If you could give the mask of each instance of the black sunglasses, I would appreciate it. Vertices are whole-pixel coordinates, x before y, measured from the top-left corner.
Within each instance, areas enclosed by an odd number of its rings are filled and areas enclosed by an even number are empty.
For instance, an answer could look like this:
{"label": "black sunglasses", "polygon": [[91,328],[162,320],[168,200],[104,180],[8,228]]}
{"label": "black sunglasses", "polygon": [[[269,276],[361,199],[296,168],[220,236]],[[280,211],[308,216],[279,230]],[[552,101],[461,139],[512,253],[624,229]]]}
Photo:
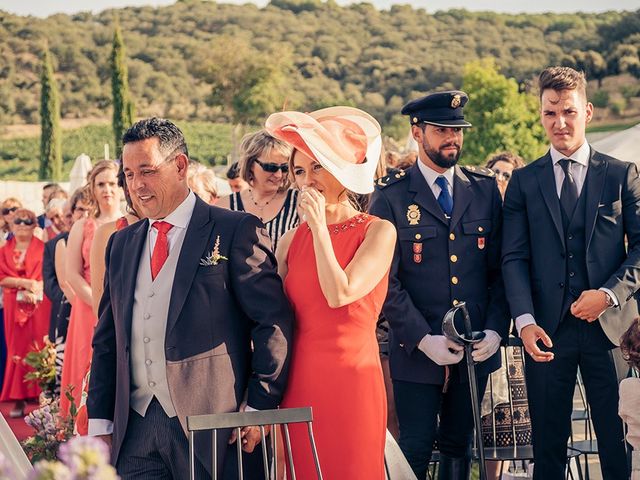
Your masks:
{"label": "black sunglasses", "polygon": [[495,174],[498,179],[502,177],[505,181],[509,181],[512,175],[510,172],[504,172],[498,169],[493,168],[492,170]]}
{"label": "black sunglasses", "polygon": [[16,225],[25,224],[23,225],[30,226],[34,224],[34,221],[30,218],[16,218],[13,223]]}
{"label": "black sunglasses", "polygon": [[282,164],[274,163],[261,162],[261,161],[255,158],[255,162],[259,164],[265,172],[271,173],[275,173],[281,170],[285,174],[289,172],[289,167],[287,163]]}
{"label": "black sunglasses", "polygon": [[17,207],[12,207],[8,208],[4,208],[2,209],[2,213],[3,215],[7,215],[10,213],[14,212],[19,208]]}

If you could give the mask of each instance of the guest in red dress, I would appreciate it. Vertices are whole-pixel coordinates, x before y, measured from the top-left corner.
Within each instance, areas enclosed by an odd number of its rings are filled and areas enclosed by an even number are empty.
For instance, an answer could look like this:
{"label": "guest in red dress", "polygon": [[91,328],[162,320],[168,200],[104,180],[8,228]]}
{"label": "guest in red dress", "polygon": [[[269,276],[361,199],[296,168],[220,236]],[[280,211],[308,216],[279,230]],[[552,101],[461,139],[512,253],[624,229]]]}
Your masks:
{"label": "guest in red dress", "polygon": [[73,386],[72,394],[76,407],[80,404],[83,380],[88,372],[92,354],[91,342],[97,320],[92,307],[93,299],[91,285],[90,254],[91,246],[96,229],[103,224],[114,221],[121,216],[120,207],[121,191],[117,184],[118,163],[110,160],[102,160],[95,165],[89,175],[89,181],[93,214],[76,222],[71,229],[67,244],[65,277],[75,294],[73,301],[67,335],[61,382],[61,415],[68,416],[71,404],[64,393]]}
{"label": "guest in red dress", "polygon": [[[294,309],[296,319],[289,381],[281,407],[313,407],[314,429],[322,475],[327,480],[383,480],[386,413],[386,398],[375,330],[376,322],[387,292],[388,274],[394,250],[396,235],[393,224],[356,210],[353,194],[372,193],[374,175],[381,148],[379,124],[365,112],[349,107],[333,107],[311,113],[285,112],[271,115],[265,124],[270,134],[295,146],[289,169],[301,194],[299,207],[304,223],[283,236],[277,250],[279,270],[284,280],[285,291]],[[290,429],[297,478],[313,479],[316,473],[305,426],[295,425]]]}
{"label": "guest in red dress", "polygon": [[29,210],[20,208],[15,211],[11,226],[13,235],[0,250],[0,286],[4,288],[4,322],[7,345],[7,358],[5,374],[0,401],[16,400],[15,408],[9,413],[12,418],[22,417],[26,399],[36,398],[40,393],[36,383],[24,381],[24,376],[31,370],[21,361],[29,352],[43,347],[43,338],[47,335],[51,308],[49,300],[43,295],[42,266],[44,243],[33,235],[37,224],[36,215]]}

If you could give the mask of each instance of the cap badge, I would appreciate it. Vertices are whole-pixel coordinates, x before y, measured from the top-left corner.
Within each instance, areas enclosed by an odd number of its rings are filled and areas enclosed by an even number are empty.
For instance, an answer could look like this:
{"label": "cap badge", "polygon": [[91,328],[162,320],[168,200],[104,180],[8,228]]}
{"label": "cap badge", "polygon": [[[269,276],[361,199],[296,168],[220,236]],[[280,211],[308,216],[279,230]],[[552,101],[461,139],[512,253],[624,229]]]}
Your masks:
{"label": "cap badge", "polygon": [[459,107],[461,103],[461,96],[458,94],[457,94],[453,96],[451,103],[451,108],[455,108],[454,109]]}
{"label": "cap badge", "polygon": [[418,206],[414,204],[408,206],[407,212],[406,214],[409,225],[418,225],[421,217],[421,214]]}

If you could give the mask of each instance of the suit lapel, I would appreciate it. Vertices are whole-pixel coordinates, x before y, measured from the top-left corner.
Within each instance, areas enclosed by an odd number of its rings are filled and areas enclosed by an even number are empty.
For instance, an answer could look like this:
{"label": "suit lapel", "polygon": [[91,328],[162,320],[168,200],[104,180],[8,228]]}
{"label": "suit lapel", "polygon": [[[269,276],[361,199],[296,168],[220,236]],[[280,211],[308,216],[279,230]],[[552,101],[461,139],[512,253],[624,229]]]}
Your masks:
{"label": "suit lapel", "polygon": [[167,335],[176,323],[190,289],[198,268],[200,260],[209,240],[214,220],[209,215],[210,211],[209,206],[197,197],[193,213],[186,232],[176,269],[172,290],[167,321]]}
{"label": "suit lapel", "polygon": [[[416,163],[409,171],[409,179],[410,183],[409,188],[409,192],[414,194],[413,201],[421,206],[434,217],[446,225],[448,225],[448,222],[433,193]],[[419,158],[416,162],[420,162]]]}
{"label": "suit lapel", "polygon": [[541,192],[546,205],[551,215],[558,234],[560,239],[564,249],[565,247],[564,229],[560,209],[560,203],[558,198],[555,178],[553,170],[553,165],[551,157],[549,153],[545,157],[545,161],[541,162],[539,166],[541,170],[537,176]]}
{"label": "suit lapel", "polygon": [[459,166],[455,166],[455,172],[453,190],[454,193],[453,198],[453,209],[450,224],[450,229],[453,230],[460,220],[470,204],[473,197],[471,189],[471,182]]}
{"label": "suit lapel", "polygon": [[125,299],[123,307],[124,309],[125,331],[127,335],[127,346],[130,342],[134,296],[133,291],[135,288],[139,266],[146,242],[149,222],[146,218],[145,220],[137,223],[132,232],[129,238],[126,242],[125,251],[120,253],[124,255],[123,260],[124,264],[121,288],[126,289],[120,297]]}
{"label": "suit lapel", "polygon": [[585,213],[585,226],[586,248],[589,249],[590,242],[594,231],[599,207],[605,182],[606,175],[606,163],[599,153],[591,149],[591,154],[584,187],[586,196]]}

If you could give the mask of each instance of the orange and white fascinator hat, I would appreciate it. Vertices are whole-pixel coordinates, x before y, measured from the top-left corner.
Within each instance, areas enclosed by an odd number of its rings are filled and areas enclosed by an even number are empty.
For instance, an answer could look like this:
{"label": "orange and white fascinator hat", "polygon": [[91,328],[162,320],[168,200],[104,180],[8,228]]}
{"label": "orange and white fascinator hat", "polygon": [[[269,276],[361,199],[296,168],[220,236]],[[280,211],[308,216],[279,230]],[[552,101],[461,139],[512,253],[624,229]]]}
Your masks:
{"label": "orange and white fascinator hat", "polygon": [[269,116],[265,125],[266,131],[271,135],[289,144],[315,159],[347,189],[360,194],[372,193],[374,186],[374,177],[382,146],[380,125],[372,116],[358,109],[344,106],[326,108],[309,113],[291,111],[275,113]]}

